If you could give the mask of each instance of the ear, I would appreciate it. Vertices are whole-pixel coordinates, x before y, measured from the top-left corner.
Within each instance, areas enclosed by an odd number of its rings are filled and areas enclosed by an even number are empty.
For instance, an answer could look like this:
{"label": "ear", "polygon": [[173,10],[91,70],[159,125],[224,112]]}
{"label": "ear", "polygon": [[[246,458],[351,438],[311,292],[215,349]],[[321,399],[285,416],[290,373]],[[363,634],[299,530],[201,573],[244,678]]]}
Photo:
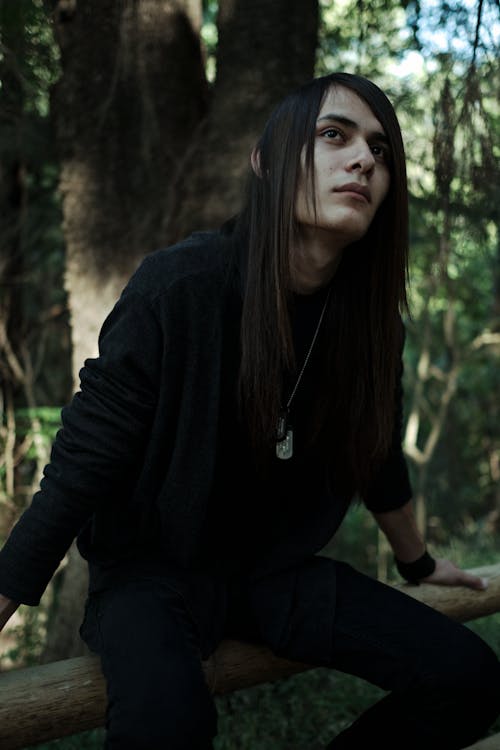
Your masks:
{"label": "ear", "polygon": [[250,157],[251,166],[253,170],[257,177],[261,178],[262,174],[260,162],[260,152],[255,145],[251,152]]}

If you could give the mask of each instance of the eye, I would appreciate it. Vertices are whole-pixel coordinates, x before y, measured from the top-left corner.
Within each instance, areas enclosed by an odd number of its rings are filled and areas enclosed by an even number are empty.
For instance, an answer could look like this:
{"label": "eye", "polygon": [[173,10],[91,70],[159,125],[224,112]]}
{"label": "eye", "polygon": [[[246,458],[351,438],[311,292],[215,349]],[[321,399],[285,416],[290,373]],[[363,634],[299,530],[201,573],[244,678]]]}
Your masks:
{"label": "eye", "polygon": [[343,133],[337,128],[333,127],[329,127],[321,132],[321,135],[325,137],[330,140],[344,139]]}
{"label": "eye", "polygon": [[389,156],[387,147],[383,145],[377,144],[372,144],[370,148],[375,158],[382,160],[388,160],[388,156]]}

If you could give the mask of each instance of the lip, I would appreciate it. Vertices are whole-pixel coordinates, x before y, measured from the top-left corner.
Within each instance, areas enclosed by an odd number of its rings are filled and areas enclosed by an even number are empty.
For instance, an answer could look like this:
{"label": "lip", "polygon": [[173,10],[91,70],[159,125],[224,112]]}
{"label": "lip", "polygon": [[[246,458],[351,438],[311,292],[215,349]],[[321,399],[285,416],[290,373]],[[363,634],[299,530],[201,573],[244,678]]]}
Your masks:
{"label": "lip", "polygon": [[368,202],[372,201],[370,191],[367,187],[362,185],[358,183],[349,183],[334,189],[334,192],[342,192],[353,193],[361,197]]}

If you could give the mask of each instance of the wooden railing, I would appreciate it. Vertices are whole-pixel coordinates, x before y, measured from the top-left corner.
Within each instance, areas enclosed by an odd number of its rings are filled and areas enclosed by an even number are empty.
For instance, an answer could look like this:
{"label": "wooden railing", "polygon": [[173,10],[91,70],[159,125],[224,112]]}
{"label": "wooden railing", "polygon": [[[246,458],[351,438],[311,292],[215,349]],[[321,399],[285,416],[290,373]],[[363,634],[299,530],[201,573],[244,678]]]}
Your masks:
{"label": "wooden railing", "polygon": [[[98,727],[103,725],[106,705],[105,687],[98,658],[93,656],[84,656],[38,666],[14,670],[0,674],[0,749],[5,750],[19,750],[31,745]],[[234,641],[224,641],[210,659],[202,664],[212,693],[221,694],[279,679],[311,668],[310,666],[277,658],[267,648]],[[473,569],[473,573],[490,578],[488,589],[479,592],[463,587],[449,587],[424,584],[419,586],[398,585],[397,588],[457,620],[464,622],[500,611],[500,564]],[[476,750],[500,750],[500,735],[496,735],[471,746]]]}

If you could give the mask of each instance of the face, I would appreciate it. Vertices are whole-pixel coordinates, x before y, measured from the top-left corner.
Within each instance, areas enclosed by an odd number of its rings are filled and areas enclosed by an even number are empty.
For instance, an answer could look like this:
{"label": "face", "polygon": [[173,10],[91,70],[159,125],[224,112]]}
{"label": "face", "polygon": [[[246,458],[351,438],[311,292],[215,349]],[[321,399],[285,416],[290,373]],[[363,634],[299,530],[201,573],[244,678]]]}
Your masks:
{"label": "face", "polygon": [[295,216],[304,240],[312,239],[321,235],[322,239],[328,238],[337,250],[361,238],[367,231],[389,188],[388,145],[382,126],[365,101],[348,88],[337,86],[329,90],[320,109],[316,124],[314,155],[316,206],[315,215],[309,182],[304,173],[299,182],[295,207]]}

